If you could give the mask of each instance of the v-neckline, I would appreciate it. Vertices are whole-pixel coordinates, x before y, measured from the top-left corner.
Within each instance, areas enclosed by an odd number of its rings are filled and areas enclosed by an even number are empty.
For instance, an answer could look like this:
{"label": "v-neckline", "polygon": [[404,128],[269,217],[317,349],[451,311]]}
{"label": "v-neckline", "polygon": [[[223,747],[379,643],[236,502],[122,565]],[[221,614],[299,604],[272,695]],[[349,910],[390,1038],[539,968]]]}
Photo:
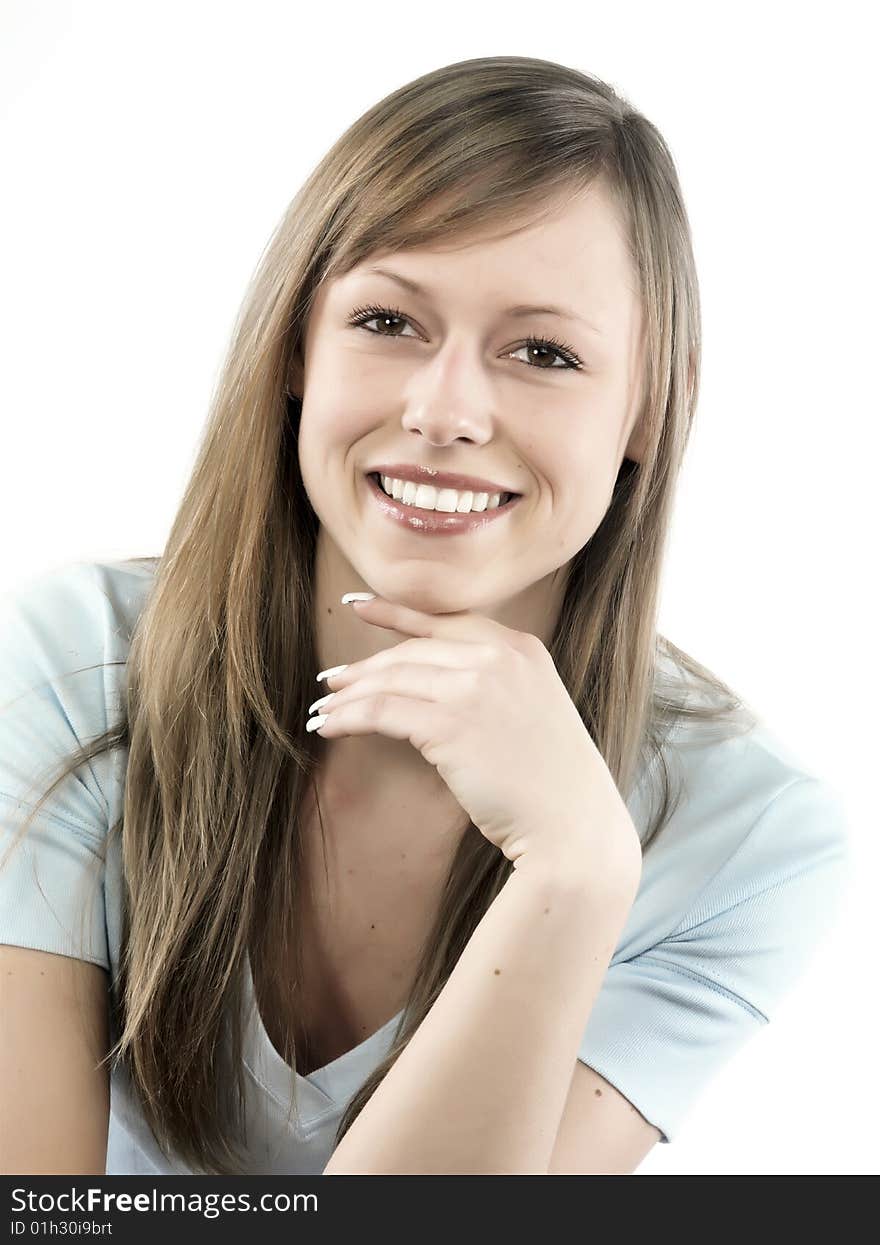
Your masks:
{"label": "v-neckline", "polygon": [[[307,1075],[296,1072],[296,1091],[299,1102],[301,1120],[308,1121],[345,1105],[391,1046],[394,1028],[403,1016],[402,1010],[361,1042],[321,1067],[313,1070]],[[289,1105],[293,1070],[276,1049],[265,1028],[256,998],[249,953],[245,953],[244,992],[245,1016],[244,1052],[245,1063],[253,1076],[286,1110]]]}

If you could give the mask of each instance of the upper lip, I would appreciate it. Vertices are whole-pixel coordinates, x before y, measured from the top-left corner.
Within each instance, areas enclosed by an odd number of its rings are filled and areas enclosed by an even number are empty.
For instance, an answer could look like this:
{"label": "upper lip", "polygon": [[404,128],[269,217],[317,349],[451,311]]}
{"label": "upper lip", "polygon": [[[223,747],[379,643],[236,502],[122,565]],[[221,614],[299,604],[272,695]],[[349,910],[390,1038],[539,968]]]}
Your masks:
{"label": "upper lip", "polygon": [[366,474],[378,474],[419,484],[431,485],[438,488],[450,488],[459,491],[485,492],[489,494],[515,492],[502,484],[485,479],[457,473],[443,472],[417,464],[393,463],[374,465]]}

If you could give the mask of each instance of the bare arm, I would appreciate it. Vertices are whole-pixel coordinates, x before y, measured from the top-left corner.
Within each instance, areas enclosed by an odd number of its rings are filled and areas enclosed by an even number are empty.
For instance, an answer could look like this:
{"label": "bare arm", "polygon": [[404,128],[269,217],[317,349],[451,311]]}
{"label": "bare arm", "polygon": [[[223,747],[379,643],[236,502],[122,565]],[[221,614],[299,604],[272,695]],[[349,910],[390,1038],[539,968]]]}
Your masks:
{"label": "bare arm", "polygon": [[102,1174],[105,1170],[110,1108],[109,1071],[98,1066],[108,1047],[108,974],[104,967],[62,955],[10,945],[0,945],[0,1171],[4,1174]]}
{"label": "bare arm", "polygon": [[627,864],[597,877],[596,862],[583,857],[554,860],[523,857],[475,930],[436,1001],[407,1046],[331,1156],[323,1174],[547,1174],[583,1032],[638,889],[639,874]]}

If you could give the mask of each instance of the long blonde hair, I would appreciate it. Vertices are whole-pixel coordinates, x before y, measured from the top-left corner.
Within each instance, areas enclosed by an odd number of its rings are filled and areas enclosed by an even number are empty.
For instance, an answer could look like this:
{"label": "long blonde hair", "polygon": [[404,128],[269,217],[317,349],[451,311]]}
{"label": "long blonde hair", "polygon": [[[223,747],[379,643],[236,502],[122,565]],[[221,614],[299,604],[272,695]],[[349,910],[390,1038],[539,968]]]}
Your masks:
{"label": "long blonde hair", "polygon": [[[107,835],[122,834],[124,898],[119,974],[111,984],[111,1013],[119,1036],[105,1059],[124,1067],[159,1146],[197,1172],[233,1175],[247,1171],[240,1001],[247,950],[271,966],[288,914],[296,912],[301,810],[319,760],[320,742],[302,729],[314,691],[313,563],[319,525],[298,473],[298,405],[287,393],[316,287],[379,250],[419,246],[537,218],[544,202],[602,179],[619,211],[639,285],[646,336],[643,412],[646,452],[640,465],[624,458],[608,510],[594,535],[567,567],[567,586],[550,651],[563,682],[624,797],[649,770],[660,775],[659,800],[642,842],[647,851],[675,805],[661,749],[675,725],[698,719],[737,734],[755,720],[726,684],[656,632],[658,589],[676,485],[697,402],[701,342],[698,286],[687,218],[672,156],[657,129],[604,82],[572,68],[530,57],[503,56],[471,59],[435,70],[396,90],[367,111],[334,144],[290,203],[262,256],[237,320],[192,473],[131,638],[124,718],[69,758],[37,808],[68,775],[105,750],[128,750],[123,813]],[[336,1131],[337,1144],[384,1077],[442,989],[470,936],[509,876],[511,863],[470,824],[461,839],[391,1050],[350,1101]],[[695,704],[687,682],[706,692],[708,703]],[[659,658],[671,659],[676,677],[664,676]],[[289,997],[297,982],[274,981]]]}

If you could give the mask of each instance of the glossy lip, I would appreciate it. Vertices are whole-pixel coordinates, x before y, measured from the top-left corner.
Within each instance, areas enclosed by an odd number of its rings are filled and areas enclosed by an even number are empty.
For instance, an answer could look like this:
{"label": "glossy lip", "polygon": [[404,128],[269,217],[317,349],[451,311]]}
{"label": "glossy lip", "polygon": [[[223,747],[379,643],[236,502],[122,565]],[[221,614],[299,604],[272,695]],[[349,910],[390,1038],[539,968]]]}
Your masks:
{"label": "glossy lip", "polygon": [[374,475],[370,473],[364,477],[369,490],[386,516],[411,531],[435,535],[452,535],[481,530],[509,513],[522,498],[518,493],[508,502],[493,509],[465,514],[421,510],[396,500],[384,493]]}
{"label": "glossy lip", "polygon": [[393,463],[376,465],[366,470],[367,474],[374,473],[419,484],[425,484],[440,488],[450,488],[460,491],[487,492],[490,496],[495,493],[513,493],[518,496],[518,492],[500,484],[481,478],[455,473],[443,472],[416,464]]}

